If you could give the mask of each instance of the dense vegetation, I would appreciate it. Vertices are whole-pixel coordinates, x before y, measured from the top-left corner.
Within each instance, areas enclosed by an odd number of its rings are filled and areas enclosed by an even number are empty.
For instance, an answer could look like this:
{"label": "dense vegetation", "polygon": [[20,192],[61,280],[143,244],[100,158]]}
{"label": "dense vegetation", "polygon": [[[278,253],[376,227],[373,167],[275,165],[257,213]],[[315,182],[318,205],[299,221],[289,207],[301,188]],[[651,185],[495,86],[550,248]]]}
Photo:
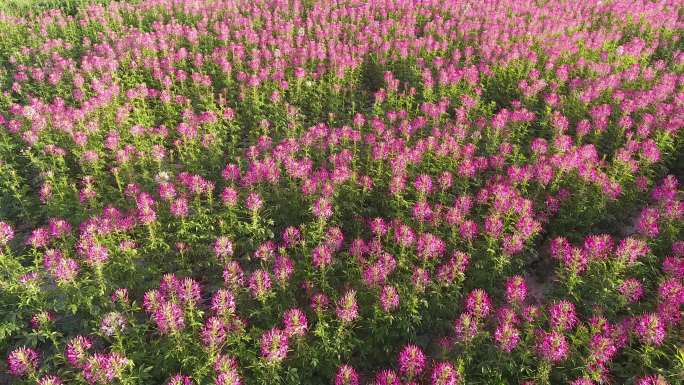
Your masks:
{"label": "dense vegetation", "polygon": [[354,0],[277,0],[11,1],[3,3],[0,19],[0,349],[0,383],[52,385],[65,384],[220,384],[450,385],[463,384],[684,384],[684,202],[679,182],[684,176],[684,5],[681,0],[534,1]]}

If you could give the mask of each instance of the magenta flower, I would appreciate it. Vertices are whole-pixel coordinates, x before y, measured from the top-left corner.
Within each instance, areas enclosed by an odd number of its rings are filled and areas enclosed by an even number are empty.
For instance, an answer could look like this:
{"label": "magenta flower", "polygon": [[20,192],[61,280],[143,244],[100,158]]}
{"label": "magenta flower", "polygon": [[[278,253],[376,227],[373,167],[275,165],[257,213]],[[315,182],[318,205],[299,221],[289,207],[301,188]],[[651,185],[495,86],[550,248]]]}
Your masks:
{"label": "magenta flower", "polygon": [[111,300],[114,302],[118,302],[122,304],[128,304],[129,302],[128,289],[124,288],[119,288],[115,290],[114,291],[111,296]]}
{"label": "magenta flower", "polygon": [[237,205],[238,199],[238,194],[236,190],[230,187],[225,187],[223,191],[221,193],[221,200],[224,205],[228,207],[233,207]]}
{"label": "magenta flower", "polygon": [[380,298],[380,303],[381,307],[385,312],[389,312],[398,308],[400,300],[398,293],[395,287],[391,286],[384,286],[381,291]]}
{"label": "magenta flower", "polygon": [[356,291],[352,289],[344,294],[337,302],[337,306],[336,311],[337,317],[344,322],[351,322],[355,320],[358,316],[358,307],[356,299]]}
{"label": "magenta flower", "polygon": [[566,331],[572,329],[576,325],[578,321],[575,310],[575,306],[570,301],[562,300],[553,304],[549,309],[549,321],[553,330]]}
{"label": "magenta flower", "polygon": [[292,247],[298,244],[301,240],[301,234],[298,228],[291,226],[284,230],[282,235],[283,241],[286,247]]}
{"label": "magenta flower", "polygon": [[100,323],[100,332],[106,336],[112,336],[116,334],[122,333],[126,327],[127,321],[124,315],[118,312],[108,312],[102,319]]}
{"label": "magenta flower", "polygon": [[220,318],[216,317],[209,317],[205,322],[200,333],[201,339],[203,344],[208,347],[212,349],[218,346],[225,341],[226,335],[226,325],[224,321]]}
{"label": "magenta flower", "polygon": [[389,369],[385,369],[377,373],[376,378],[375,385],[402,385],[399,377],[393,370]]}
{"label": "magenta flower", "polygon": [[618,288],[618,290],[623,297],[630,303],[634,303],[638,302],[641,298],[643,294],[643,286],[640,281],[634,278],[628,278],[623,281]]}
{"label": "magenta flower", "polygon": [[487,293],[482,289],[475,289],[470,292],[466,298],[465,305],[467,312],[473,315],[474,317],[479,319],[484,318],[488,315],[491,309],[491,301]]}
{"label": "magenta flower", "polygon": [[198,304],[201,300],[201,288],[198,282],[191,278],[187,277],[181,280],[178,284],[177,288],[177,292],[178,298],[183,305],[189,307],[193,307]]}
{"label": "magenta flower", "polygon": [[271,281],[269,273],[266,271],[260,269],[253,272],[249,279],[249,287],[250,291],[255,298],[263,298],[268,292],[271,288]]}
{"label": "magenta flower", "polygon": [[317,312],[321,312],[327,309],[330,302],[328,296],[323,293],[316,293],[311,296],[310,306],[313,310]]}
{"label": "magenta flower", "polygon": [[477,319],[470,313],[462,313],[459,317],[454,323],[454,331],[458,340],[462,342],[469,342],[478,335],[479,329]]}
{"label": "magenta flower", "polygon": [[233,290],[236,290],[240,288],[244,285],[244,274],[242,269],[237,261],[228,261],[225,265],[223,275],[224,282],[227,286]]}
{"label": "magenta flower", "polygon": [[245,206],[248,210],[252,212],[256,212],[262,207],[263,203],[263,201],[261,197],[258,193],[254,192],[251,192],[247,197],[245,202]]}
{"label": "magenta flower", "polygon": [[332,252],[326,245],[320,245],[313,249],[312,258],[313,266],[318,269],[322,269],[329,266],[332,262]]}
{"label": "magenta flower", "polygon": [[88,337],[80,336],[76,336],[69,341],[66,346],[66,350],[65,355],[68,361],[73,367],[78,368],[82,368],[86,361],[89,355],[88,355],[87,351],[92,347],[92,343]]}
{"label": "magenta flower", "polygon": [[412,378],[421,374],[425,367],[426,359],[425,355],[421,349],[418,346],[410,344],[404,347],[399,354],[398,363],[399,361],[399,370],[402,375]]}
{"label": "magenta flower", "polygon": [[663,376],[659,375],[649,375],[651,376],[646,376],[642,377],[637,380],[636,385],[670,385],[669,383]]}
{"label": "magenta flower", "polygon": [[659,229],[658,222],[660,218],[660,213],[656,208],[646,207],[641,212],[636,224],[636,228],[639,233],[645,237],[650,238],[656,237],[659,233]]}
{"label": "magenta flower", "polygon": [[9,353],[7,360],[10,374],[19,377],[26,375],[26,374],[36,372],[38,365],[39,354],[34,350],[26,347],[22,347],[14,350]]}
{"label": "magenta flower", "polygon": [[654,313],[647,313],[636,319],[636,323],[634,326],[634,330],[638,337],[644,344],[657,346],[661,345],[666,335],[665,326],[660,317]]}
{"label": "magenta flower", "polygon": [[400,224],[394,228],[395,240],[400,246],[405,248],[413,245],[415,241],[415,235],[412,229],[408,226],[404,224]]}
{"label": "magenta flower", "polygon": [[288,349],[288,338],[285,332],[277,328],[272,328],[272,329],[263,334],[261,338],[261,354],[263,358],[270,362],[280,362],[286,358]]}
{"label": "magenta flower", "polygon": [[518,344],[520,339],[520,333],[514,326],[510,324],[505,323],[500,325],[495,329],[494,336],[495,340],[500,349],[508,353],[512,351]]}
{"label": "magenta flower", "polygon": [[610,361],[617,352],[618,350],[612,338],[600,335],[601,334],[594,334],[591,338],[589,345],[590,357],[592,361],[599,363],[606,363]]}
{"label": "magenta flower", "polygon": [[308,327],[308,322],[306,316],[302,310],[294,308],[286,311],[283,316],[283,320],[285,327],[285,332],[288,337],[303,336],[306,334]]}
{"label": "magenta flower", "polygon": [[506,282],[505,289],[506,300],[509,304],[513,304],[520,305],[525,301],[527,294],[527,286],[523,277],[518,275],[510,277]]}
{"label": "magenta flower", "polygon": [[285,286],[288,284],[291,277],[294,272],[294,264],[292,260],[288,257],[284,255],[278,255],[275,259],[273,269],[273,273],[277,281],[281,286]]}
{"label": "magenta flower", "polygon": [[231,369],[231,370],[220,372],[217,377],[215,383],[217,385],[241,385],[242,383],[238,373],[237,369]]}
{"label": "magenta flower", "polygon": [[426,174],[423,174],[418,176],[414,182],[414,187],[420,195],[426,195],[431,193],[433,188],[433,182],[431,176]]}
{"label": "magenta flower", "polygon": [[430,276],[429,272],[425,269],[421,268],[416,268],[413,272],[411,281],[415,287],[417,292],[423,292],[427,286],[430,282]]}
{"label": "magenta flower", "polygon": [[460,374],[456,370],[451,363],[445,362],[438,362],[433,368],[431,377],[432,385],[458,385],[461,380]]}
{"label": "magenta flower", "polygon": [[214,244],[214,251],[217,256],[221,258],[227,258],[233,256],[233,244],[231,240],[226,236],[222,236],[217,238]]}
{"label": "magenta flower", "polygon": [[236,305],[235,298],[232,292],[226,289],[220,289],[212,296],[211,303],[211,310],[215,312],[218,316],[225,317],[229,317],[235,314],[236,309]]}
{"label": "magenta flower", "polygon": [[96,353],[88,358],[83,368],[83,376],[89,384],[96,384],[105,385],[110,383],[115,379],[120,379],[125,368],[131,364],[132,362],[118,353],[114,352],[109,354],[104,354]]}
{"label": "magenta flower", "polygon": [[173,376],[167,381],[166,385],[192,385],[194,384],[191,378],[185,375],[179,374],[177,374]]}
{"label": "magenta flower", "polygon": [[153,318],[159,329],[162,334],[173,334],[184,329],[185,327],[185,320],[183,311],[175,302],[164,302],[154,313]]}
{"label": "magenta flower", "polygon": [[550,332],[540,332],[538,336],[537,345],[537,350],[542,358],[551,362],[560,362],[567,358],[569,351],[569,345],[564,335],[556,331]]}
{"label": "magenta flower", "polygon": [[213,366],[214,370],[218,373],[223,373],[232,371],[238,369],[238,363],[235,357],[219,353],[216,357],[214,361]]}
{"label": "magenta flower", "polygon": [[325,220],[329,218],[333,215],[333,208],[331,203],[329,199],[325,198],[320,198],[315,201],[312,207],[312,212],[315,217],[321,220]]}
{"label": "magenta flower", "polygon": [[444,241],[436,236],[430,233],[423,233],[418,236],[417,242],[417,246],[416,244],[418,255],[424,260],[429,260],[436,259],[442,257],[446,250],[446,245]]}
{"label": "magenta flower", "polygon": [[177,218],[184,218],[188,216],[189,210],[188,203],[187,199],[183,198],[177,198],[171,202],[170,207],[170,211],[173,216]]}
{"label": "magenta flower", "polygon": [[4,222],[0,221],[0,246],[4,246],[5,245],[14,238],[14,232],[12,227],[8,224]]}
{"label": "magenta flower", "polygon": [[38,380],[38,385],[63,385],[63,383],[59,377],[52,375],[45,375]]}
{"label": "magenta flower", "polygon": [[340,366],[337,371],[335,378],[335,385],[360,385],[359,377],[356,370],[352,367],[346,364]]}

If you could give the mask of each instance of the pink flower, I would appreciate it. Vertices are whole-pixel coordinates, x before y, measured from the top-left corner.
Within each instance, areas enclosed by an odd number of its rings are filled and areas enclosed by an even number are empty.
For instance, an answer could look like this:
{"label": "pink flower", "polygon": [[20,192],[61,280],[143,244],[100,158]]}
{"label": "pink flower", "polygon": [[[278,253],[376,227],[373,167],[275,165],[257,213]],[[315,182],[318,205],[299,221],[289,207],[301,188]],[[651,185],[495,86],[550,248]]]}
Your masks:
{"label": "pink flower", "polygon": [[271,288],[272,285],[269,273],[267,271],[259,269],[253,272],[249,279],[249,288],[252,294],[256,298],[263,298],[268,292]]}
{"label": "pink flower", "polygon": [[360,385],[359,378],[357,372],[354,368],[350,366],[345,364],[340,366],[337,371],[335,378],[335,385]]}
{"label": "pink flower", "polygon": [[638,379],[636,383],[638,385],[669,385],[668,381],[662,376],[660,375],[651,375],[649,376],[645,376]]}
{"label": "pink flower", "polygon": [[301,239],[301,234],[298,228],[291,226],[284,230],[282,235],[283,241],[287,247],[292,247],[299,243]]}
{"label": "pink flower", "polygon": [[258,193],[254,192],[251,192],[247,197],[245,202],[245,206],[249,211],[254,212],[258,211],[262,206],[263,205],[263,201],[261,197]]}
{"label": "pink flower", "polygon": [[316,293],[311,297],[311,301],[310,305],[313,310],[317,312],[321,312],[325,310],[328,306],[330,302],[329,298],[323,293]]}
{"label": "pink flower", "polygon": [[8,224],[4,222],[0,221],[0,246],[4,246],[5,245],[14,238],[14,232],[11,226]]}
{"label": "pink flower", "polygon": [[244,274],[242,269],[237,261],[228,261],[225,265],[224,269],[223,274],[224,283],[230,288],[234,290],[238,289],[242,287],[244,283]]}
{"label": "pink flower", "polygon": [[104,335],[108,336],[112,336],[119,333],[123,332],[126,327],[127,321],[124,315],[118,312],[108,312],[102,319],[100,323],[100,330]]}
{"label": "pink flower", "polygon": [[485,318],[489,313],[491,309],[491,301],[487,293],[482,289],[475,289],[470,292],[466,298],[465,305],[467,312],[471,314],[476,318]]}
{"label": "pink flower", "polygon": [[344,294],[338,301],[336,311],[337,317],[344,322],[351,322],[355,320],[358,316],[358,307],[356,299],[356,291],[352,289]]}
{"label": "pink flower", "polygon": [[398,308],[399,304],[399,296],[397,291],[395,287],[391,286],[384,286],[381,291],[380,296],[380,303],[381,307],[385,312],[389,312]]}
{"label": "pink flower", "polygon": [[76,368],[82,368],[88,356],[87,350],[88,350],[92,347],[92,343],[88,337],[80,336],[76,336],[69,341],[66,346],[66,350],[65,354],[68,362]]}
{"label": "pink flower", "polygon": [[431,377],[432,385],[458,385],[461,379],[460,375],[452,365],[451,363],[445,362],[439,362],[433,368]]}
{"label": "pink flower", "polygon": [[510,277],[506,282],[505,289],[506,299],[509,304],[515,304],[520,305],[524,302],[527,295],[527,286],[523,277],[518,275]]}
{"label": "pink flower", "polygon": [[233,207],[237,204],[238,198],[238,194],[236,190],[230,187],[225,187],[221,194],[221,200],[225,206],[229,207]]}
{"label": "pink flower", "polygon": [[476,337],[479,331],[477,320],[471,313],[462,313],[459,317],[454,323],[454,329],[457,339],[462,342],[469,342]]}
{"label": "pink flower", "polygon": [[402,385],[399,377],[394,371],[389,369],[385,369],[377,373],[376,378],[375,385]]}
{"label": "pink flower", "polygon": [[262,335],[261,340],[261,353],[262,357],[271,362],[279,362],[285,359],[288,351],[288,338],[285,332],[277,328],[273,328]]}
{"label": "pink flower", "polygon": [[549,309],[549,322],[554,330],[565,331],[572,329],[576,325],[578,321],[575,310],[575,306],[570,301],[562,300],[553,304]]}
{"label": "pink flower", "polygon": [[63,383],[59,377],[52,375],[45,375],[38,380],[38,385],[62,385]]}
{"label": "pink flower", "polygon": [[427,195],[432,192],[433,184],[432,178],[426,174],[422,174],[417,177],[414,183],[414,187],[419,194],[420,195]]}
{"label": "pink flower", "polygon": [[520,334],[518,330],[510,324],[505,323],[499,325],[495,330],[494,336],[498,346],[502,350],[506,352],[510,352],[518,345],[520,338]]}
{"label": "pink flower", "polygon": [[159,329],[162,334],[173,334],[185,328],[185,321],[182,309],[174,302],[165,302],[154,312],[153,318]]}
{"label": "pink flower", "polygon": [[19,377],[26,375],[26,374],[36,372],[38,365],[38,360],[39,356],[37,352],[30,348],[22,347],[14,350],[9,353],[7,360],[10,374]]}
{"label": "pink flower", "polygon": [[332,262],[332,250],[325,245],[320,245],[313,249],[312,258],[313,266],[318,269],[323,269],[329,266]]}
{"label": "pink flower", "polygon": [[214,251],[217,256],[221,258],[225,258],[233,256],[233,244],[231,240],[226,236],[221,236],[216,239],[214,246]]}
{"label": "pink flower", "polygon": [[664,324],[658,315],[653,313],[649,313],[643,315],[637,319],[634,329],[635,332],[639,338],[644,344],[657,346],[661,345],[665,337],[666,333]]}
{"label": "pink flower", "polygon": [[236,308],[236,303],[235,298],[232,292],[228,290],[224,289],[220,289],[211,297],[211,310],[215,312],[218,316],[225,317],[229,317],[235,314]]}
{"label": "pink flower", "polygon": [[167,381],[166,385],[192,385],[194,384],[190,377],[181,374],[177,374],[173,376]]}
{"label": "pink flower", "polygon": [[631,303],[635,303],[639,301],[643,294],[643,286],[640,281],[634,278],[628,278],[623,281],[618,288],[618,290],[627,301]]}
{"label": "pink flower", "polygon": [[119,302],[123,304],[128,304],[129,300],[128,293],[128,289],[124,288],[119,288],[115,290],[114,291],[111,296],[111,300],[114,302]]}
{"label": "pink flower", "polygon": [[304,336],[306,333],[308,328],[308,324],[306,316],[302,310],[296,308],[288,310],[284,313],[283,320],[285,327],[285,332],[289,337],[300,336]]}
{"label": "pink flower", "polygon": [[569,353],[569,345],[564,335],[556,331],[550,332],[540,332],[537,341],[537,350],[541,357],[546,360],[552,362],[557,362],[565,360]]}
{"label": "pink flower", "polygon": [[104,354],[96,353],[88,358],[83,368],[83,375],[87,382],[91,384],[99,384],[103,385],[111,383],[115,379],[120,379],[125,368],[131,364],[132,362],[118,353],[114,352],[109,354]]}
{"label": "pink flower", "polygon": [[421,374],[425,367],[426,359],[425,355],[421,349],[418,346],[411,344],[405,346],[399,354],[399,369],[400,373],[410,378],[412,378]]}
{"label": "pink flower", "polygon": [[226,325],[224,321],[220,318],[216,317],[209,317],[205,322],[200,333],[203,344],[208,347],[212,349],[220,345],[225,341],[226,333]]}
{"label": "pink flower", "polygon": [[428,233],[422,233],[418,238],[417,242],[417,246],[418,256],[425,260],[429,260],[436,259],[442,257],[446,250],[446,245],[444,241],[436,236],[432,234]]}
{"label": "pink flower", "polygon": [[638,232],[645,237],[651,238],[656,237],[659,233],[659,229],[658,222],[660,218],[660,212],[655,208],[647,207],[642,210],[639,217],[637,221],[636,227]]}

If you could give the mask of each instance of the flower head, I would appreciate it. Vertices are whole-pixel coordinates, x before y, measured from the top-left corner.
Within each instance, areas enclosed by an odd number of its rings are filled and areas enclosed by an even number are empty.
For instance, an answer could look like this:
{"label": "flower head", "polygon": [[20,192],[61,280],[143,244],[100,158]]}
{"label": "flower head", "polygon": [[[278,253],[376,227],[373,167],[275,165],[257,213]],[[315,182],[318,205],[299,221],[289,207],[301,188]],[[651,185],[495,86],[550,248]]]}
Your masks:
{"label": "flower head", "polygon": [[453,365],[447,362],[439,362],[434,366],[431,377],[432,385],[458,385],[461,379],[460,375],[453,366]]}
{"label": "flower head", "polygon": [[288,339],[287,335],[284,331],[277,328],[273,328],[262,335],[261,340],[261,354],[263,358],[270,362],[280,362],[286,358],[288,349]]}
{"label": "flower head", "polygon": [[306,316],[302,310],[296,308],[288,310],[284,313],[283,320],[285,327],[285,333],[289,336],[287,337],[304,336],[308,328],[308,324]]}
{"label": "flower head", "polygon": [[337,316],[344,322],[351,322],[355,320],[358,316],[358,307],[356,299],[356,291],[352,289],[344,294],[338,301],[336,311]]}
{"label": "flower head", "polygon": [[335,378],[335,385],[359,385],[359,377],[356,370],[352,367],[346,364],[340,366],[337,371]]}
{"label": "flower head", "polygon": [[569,351],[569,345],[564,335],[556,331],[550,332],[542,332],[538,334],[537,350],[542,358],[551,362],[558,362],[567,358]]}
{"label": "flower head", "polygon": [[400,373],[410,378],[420,375],[425,367],[426,359],[425,355],[421,349],[418,346],[410,344],[404,347],[399,354],[399,369]]}
{"label": "flower head", "polygon": [[18,377],[36,371],[38,364],[38,353],[33,349],[25,347],[21,347],[14,350],[9,353],[7,360],[10,374]]}

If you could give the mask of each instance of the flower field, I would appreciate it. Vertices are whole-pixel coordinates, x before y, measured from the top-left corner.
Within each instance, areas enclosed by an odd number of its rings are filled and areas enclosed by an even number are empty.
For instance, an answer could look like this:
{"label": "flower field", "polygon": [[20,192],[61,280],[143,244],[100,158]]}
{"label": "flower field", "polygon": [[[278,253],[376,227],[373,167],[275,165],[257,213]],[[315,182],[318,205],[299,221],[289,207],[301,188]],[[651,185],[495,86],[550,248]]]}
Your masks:
{"label": "flower field", "polygon": [[419,385],[509,384],[516,385],[684,385],[684,27],[683,0],[179,0],[113,1],[65,0],[0,10],[0,358],[0,384],[75,385]]}

